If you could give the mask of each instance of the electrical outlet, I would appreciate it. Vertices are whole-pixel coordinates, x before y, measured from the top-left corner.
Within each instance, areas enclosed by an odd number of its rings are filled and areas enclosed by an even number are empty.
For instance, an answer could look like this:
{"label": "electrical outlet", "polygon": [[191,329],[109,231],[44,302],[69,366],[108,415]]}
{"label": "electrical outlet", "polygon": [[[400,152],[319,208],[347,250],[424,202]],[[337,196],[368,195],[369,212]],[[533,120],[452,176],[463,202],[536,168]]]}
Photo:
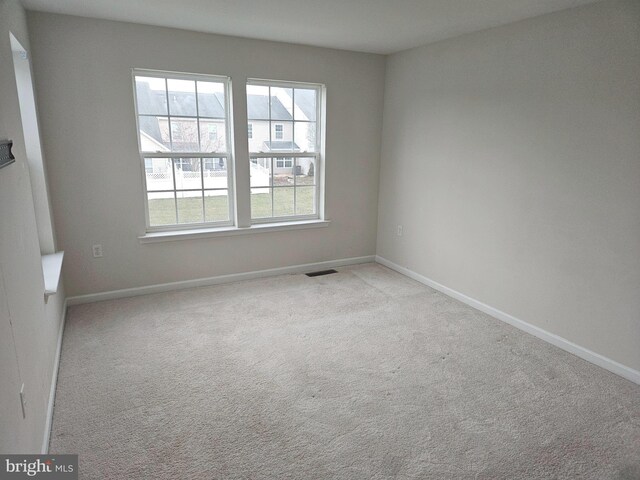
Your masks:
{"label": "electrical outlet", "polygon": [[24,384],[22,384],[21,389],[19,394],[23,417],[24,418],[26,418],[26,398],[24,390]]}
{"label": "electrical outlet", "polygon": [[403,234],[403,227],[402,225],[398,225],[397,228],[397,236],[402,236]]}
{"label": "electrical outlet", "polygon": [[103,257],[103,250],[102,245],[98,244],[92,246],[93,256],[95,258],[99,258]]}

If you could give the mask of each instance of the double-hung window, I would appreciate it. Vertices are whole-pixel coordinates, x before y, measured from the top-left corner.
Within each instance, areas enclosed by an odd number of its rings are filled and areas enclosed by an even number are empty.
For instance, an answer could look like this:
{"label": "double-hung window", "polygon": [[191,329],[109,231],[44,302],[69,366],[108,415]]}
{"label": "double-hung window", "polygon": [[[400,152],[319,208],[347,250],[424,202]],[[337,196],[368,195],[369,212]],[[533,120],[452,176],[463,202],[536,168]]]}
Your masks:
{"label": "double-hung window", "polygon": [[321,126],[320,111],[322,86],[314,84],[252,80],[247,81],[247,108],[249,127],[252,134],[249,141],[251,206],[252,223],[258,223],[319,218],[319,196],[321,152]]}
{"label": "double-hung window", "polygon": [[135,93],[140,155],[144,172],[147,226],[148,230],[182,229],[202,226],[231,225],[233,217],[233,171],[229,147],[229,77],[196,75],[138,70],[134,70]]}
{"label": "double-hung window", "polygon": [[[246,85],[247,105],[247,144],[241,158],[249,157],[249,171],[242,169],[236,177],[232,153],[230,77],[133,69],[133,78],[140,158],[144,181],[144,191],[147,233],[163,238],[166,230],[189,230],[175,235],[189,234],[196,228],[229,227],[236,224],[243,228],[260,223],[259,231],[269,227],[265,223],[274,223],[276,228],[282,228],[283,222],[326,223],[305,221],[321,219],[322,153],[322,110],[324,86],[316,84],[260,80],[248,80]],[[236,119],[236,124],[243,123],[244,111]]]}

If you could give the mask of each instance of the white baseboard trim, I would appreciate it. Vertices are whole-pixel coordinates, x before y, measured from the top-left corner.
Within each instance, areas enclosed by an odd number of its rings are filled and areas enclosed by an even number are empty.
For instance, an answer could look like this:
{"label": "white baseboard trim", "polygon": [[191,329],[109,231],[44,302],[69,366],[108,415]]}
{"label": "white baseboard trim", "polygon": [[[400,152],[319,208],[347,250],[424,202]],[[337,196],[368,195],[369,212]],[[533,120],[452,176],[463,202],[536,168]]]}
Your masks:
{"label": "white baseboard trim", "polygon": [[41,454],[47,454],[49,446],[53,415],[59,367],[61,352],[62,342],[66,319],[67,307],[67,300],[65,299],[63,306],[63,310],[61,322],[58,335],[56,352],[54,360],[50,391],[47,410],[43,442],[41,449]]}
{"label": "white baseboard trim", "polygon": [[376,262],[375,255],[364,256],[341,259],[262,270],[204,278],[145,286],[70,297],[66,299],[69,306],[114,299],[123,298],[190,288],[208,286],[286,274],[297,274],[349,265]]}
{"label": "white baseboard trim", "polygon": [[524,321],[441,284],[409,269],[396,264],[380,256],[376,256],[376,262],[430,287],[443,293],[491,316],[515,327],[594,364],[635,383],[640,385],[640,372],[597,353],[587,349],[568,340]]}

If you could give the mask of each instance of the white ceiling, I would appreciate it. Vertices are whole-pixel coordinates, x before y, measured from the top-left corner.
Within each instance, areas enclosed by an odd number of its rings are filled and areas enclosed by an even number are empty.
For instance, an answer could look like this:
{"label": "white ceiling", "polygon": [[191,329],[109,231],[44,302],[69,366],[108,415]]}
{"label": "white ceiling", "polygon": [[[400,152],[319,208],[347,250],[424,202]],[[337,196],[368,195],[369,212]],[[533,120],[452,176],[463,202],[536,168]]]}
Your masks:
{"label": "white ceiling", "polygon": [[366,52],[387,54],[466,33],[472,32],[571,7],[591,3],[597,0],[23,0],[25,7],[34,10],[179,28],[197,31]]}

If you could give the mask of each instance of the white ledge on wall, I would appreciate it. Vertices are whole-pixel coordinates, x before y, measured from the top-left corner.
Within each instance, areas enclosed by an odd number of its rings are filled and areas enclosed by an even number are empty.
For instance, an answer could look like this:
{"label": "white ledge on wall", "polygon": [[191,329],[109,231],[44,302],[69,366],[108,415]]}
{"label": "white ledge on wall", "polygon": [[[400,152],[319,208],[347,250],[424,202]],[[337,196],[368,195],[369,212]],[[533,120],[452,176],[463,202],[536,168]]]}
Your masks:
{"label": "white ledge on wall", "polygon": [[45,303],[50,295],[57,293],[61,276],[61,272],[64,254],[64,251],[41,256],[45,291],[44,290]]}
{"label": "white ledge on wall", "polygon": [[279,231],[304,229],[325,227],[329,225],[330,220],[306,220],[302,221],[274,223],[255,224],[248,227],[237,227],[233,226],[213,228],[203,228],[187,230],[166,231],[158,232],[149,232],[144,235],[138,237],[140,243],[153,243],[223,236],[230,236],[248,234],[263,233]]}

